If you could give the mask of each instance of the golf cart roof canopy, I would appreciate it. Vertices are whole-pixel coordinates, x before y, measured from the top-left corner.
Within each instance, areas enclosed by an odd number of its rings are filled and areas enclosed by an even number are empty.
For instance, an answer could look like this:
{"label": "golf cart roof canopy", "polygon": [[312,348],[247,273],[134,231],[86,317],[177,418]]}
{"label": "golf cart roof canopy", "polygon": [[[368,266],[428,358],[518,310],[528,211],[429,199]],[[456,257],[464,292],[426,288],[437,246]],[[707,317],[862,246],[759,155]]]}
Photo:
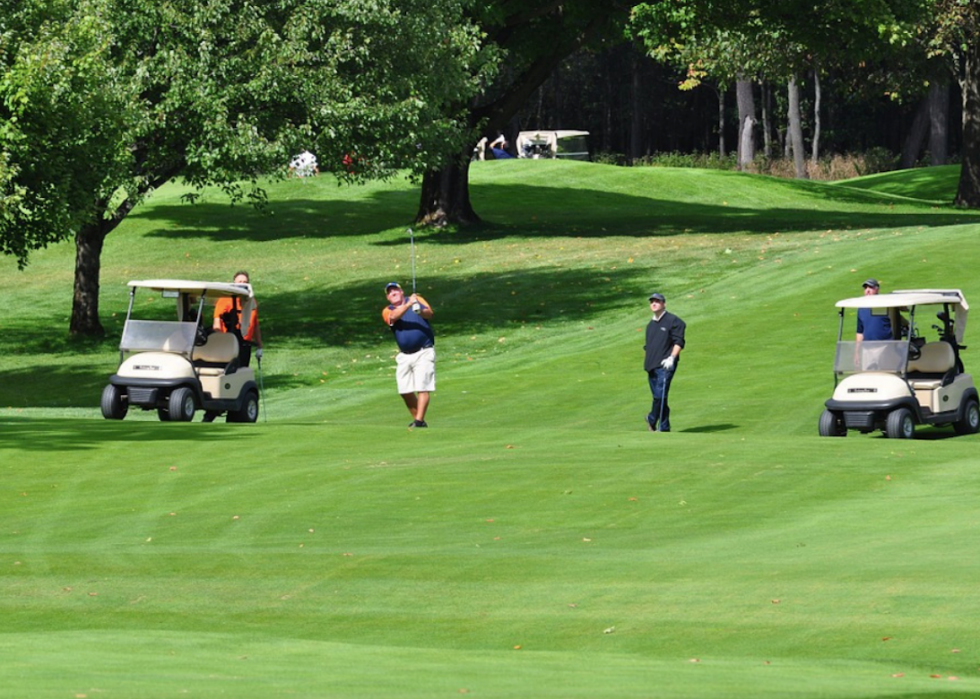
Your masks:
{"label": "golf cart roof canopy", "polygon": [[884,309],[892,308],[907,309],[915,306],[948,304],[954,306],[955,333],[958,343],[963,341],[969,307],[963,293],[957,289],[917,289],[915,290],[900,290],[890,293],[863,296],[845,299],[837,302],[836,306],[840,308],[861,308]]}
{"label": "golf cart roof canopy", "polygon": [[951,304],[959,307],[966,311],[969,307],[961,291],[957,290],[943,290],[924,289],[920,290],[905,290],[888,293],[855,297],[841,300],[836,303],[837,308],[906,308],[919,305],[934,305]]}
{"label": "golf cart roof canopy", "polygon": [[222,282],[177,280],[143,280],[141,281],[129,281],[128,286],[132,288],[145,288],[157,291],[168,291],[198,295],[205,295],[211,298],[222,297],[235,297],[248,298],[252,297],[251,285]]}

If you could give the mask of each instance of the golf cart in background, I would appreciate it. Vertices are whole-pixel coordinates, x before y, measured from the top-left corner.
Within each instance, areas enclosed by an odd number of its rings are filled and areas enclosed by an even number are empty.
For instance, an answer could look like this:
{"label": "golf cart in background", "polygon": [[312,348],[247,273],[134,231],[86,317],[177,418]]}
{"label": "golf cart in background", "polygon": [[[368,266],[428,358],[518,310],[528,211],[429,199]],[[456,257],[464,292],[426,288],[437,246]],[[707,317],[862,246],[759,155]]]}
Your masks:
{"label": "golf cart in background", "polygon": [[531,159],[550,158],[589,160],[588,143],[589,132],[572,130],[545,130],[543,131],[523,131],[518,134],[516,145],[518,157]]}
{"label": "golf cart in background", "polygon": [[235,307],[241,309],[242,334],[246,334],[255,300],[250,285],[176,280],[129,281],[130,302],[120,344],[120,365],[101,395],[101,412],[106,419],[123,419],[131,407],[156,411],[161,421],[191,421],[197,408],[219,415],[227,412],[227,422],[256,422],[259,410],[259,391],[252,368],[239,365],[239,337],[232,333],[212,331],[211,324],[215,302],[220,298],[233,298]]}
{"label": "golf cart in background", "polygon": [[[865,434],[880,428],[888,438],[913,438],[915,424],[941,426],[952,425],[958,434],[974,434],[980,429],[980,403],[971,375],[965,373],[961,357],[968,305],[961,291],[923,289],[864,296],[839,301],[840,326],[834,367],[835,390],[819,420],[819,435],[843,437],[851,429]],[[844,341],[844,332],[853,332],[855,323],[844,323],[847,309],[869,309],[871,313],[890,315],[893,339],[881,341]],[[931,327],[939,334],[934,340],[920,334],[917,323],[924,317],[939,320]]]}

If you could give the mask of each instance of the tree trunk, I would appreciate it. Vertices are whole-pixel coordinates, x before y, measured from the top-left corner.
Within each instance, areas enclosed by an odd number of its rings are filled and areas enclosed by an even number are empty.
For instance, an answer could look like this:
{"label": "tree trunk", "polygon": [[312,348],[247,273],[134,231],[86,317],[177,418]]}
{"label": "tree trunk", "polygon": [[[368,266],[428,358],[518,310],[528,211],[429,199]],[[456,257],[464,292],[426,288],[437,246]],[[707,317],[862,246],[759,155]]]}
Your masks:
{"label": "tree trunk", "polygon": [[101,221],[82,228],[76,235],[76,256],[74,282],[74,292],[69,331],[71,335],[82,336],[103,337],[105,332],[99,318],[99,303],[101,256],[105,238],[108,233],[104,228],[108,221]]}
{"label": "tree trunk", "polygon": [[762,88],[762,106],[761,108],[764,155],[767,159],[772,157],[772,146],[770,116],[770,91],[768,82],[764,82]]}
{"label": "tree trunk", "polygon": [[108,216],[108,201],[100,200],[95,203],[96,216],[93,222],[81,228],[75,236],[76,254],[73,303],[69,329],[70,335],[101,337],[106,334],[99,318],[99,299],[101,264],[101,254],[106,237],[129,215],[138,200],[148,192],[160,187],[174,177],[179,170],[178,164],[173,169],[142,185],[134,197],[127,198]]}
{"label": "tree trunk", "polygon": [[962,117],[963,130],[962,141],[962,168],[955,202],[959,207],[980,208],[980,42],[973,42],[968,48],[964,57],[964,69],[961,83],[963,112]]}
{"label": "tree trunk", "polygon": [[903,146],[900,162],[900,169],[908,169],[914,167],[917,161],[927,134],[929,123],[929,112],[928,99],[923,97],[917,110],[907,137]]}
{"label": "tree trunk", "polygon": [[930,85],[928,98],[929,108],[929,141],[930,163],[934,166],[947,164],[948,158],[949,84],[944,81],[933,80]]}
{"label": "tree trunk", "polygon": [[788,139],[791,143],[796,177],[800,179],[808,179],[804,149],[804,144],[800,108],[800,93],[795,74],[788,82],[788,111],[790,135]]}
{"label": "tree trunk", "polygon": [[425,173],[422,183],[420,205],[415,221],[419,224],[441,226],[451,223],[458,223],[464,225],[477,223],[481,220],[472,207],[470,200],[468,186],[469,157],[470,147],[455,161],[438,170],[431,170]]}
{"label": "tree trunk", "polygon": [[821,110],[822,92],[819,74],[819,68],[815,67],[813,72],[814,78],[814,89],[815,95],[814,108],[814,130],[812,146],[812,154],[811,159],[813,164],[816,165],[819,159],[819,143],[821,135]]}
{"label": "tree trunk", "polygon": [[642,154],[643,122],[641,105],[643,96],[643,90],[638,51],[631,51],[630,56],[630,66],[632,74],[630,99],[631,103],[631,110],[629,159],[631,163],[639,159]]}
{"label": "tree trunk", "polygon": [[755,114],[755,108],[752,81],[741,76],[736,82],[736,94],[739,119],[738,162],[739,169],[743,170],[752,163],[755,157],[755,142],[754,127],[757,122]]}
{"label": "tree trunk", "polygon": [[720,86],[717,88],[718,100],[718,121],[719,143],[719,153],[721,158],[725,158],[727,154],[725,135],[725,92]]}

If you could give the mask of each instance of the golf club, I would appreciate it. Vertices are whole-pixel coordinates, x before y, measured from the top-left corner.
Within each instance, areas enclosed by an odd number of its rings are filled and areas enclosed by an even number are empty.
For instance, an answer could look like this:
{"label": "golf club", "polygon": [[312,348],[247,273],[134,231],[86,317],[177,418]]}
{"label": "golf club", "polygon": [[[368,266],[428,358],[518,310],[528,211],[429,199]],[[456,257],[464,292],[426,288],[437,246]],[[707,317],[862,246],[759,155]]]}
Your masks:
{"label": "golf club", "polygon": [[661,384],[659,407],[658,431],[663,431],[663,415],[665,399],[666,381],[665,375],[661,371],[659,379]]}
{"label": "golf club", "polygon": [[414,236],[413,229],[409,227],[408,231],[410,235],[411,260],[412,280],[412,293],[416,294],[416,277],[415,254]]}
{"label": "golf club", "polygon": [[[409,227],[408,231],[410,235],[411,260],[412,278],[412,291],[413,297],[416,293],[416,261],[413,229]],[[412,306],[412,310],[417,313],[420,309],[420,304],[416,301]]]}
{"label": "golf club", "polygon": [[263,376],[261,366],[261,357],[257,355],[256,357],[260,389],[260,399],[263,417],[263,421],[267,423],[267,415],[264,400],[264,387]]}

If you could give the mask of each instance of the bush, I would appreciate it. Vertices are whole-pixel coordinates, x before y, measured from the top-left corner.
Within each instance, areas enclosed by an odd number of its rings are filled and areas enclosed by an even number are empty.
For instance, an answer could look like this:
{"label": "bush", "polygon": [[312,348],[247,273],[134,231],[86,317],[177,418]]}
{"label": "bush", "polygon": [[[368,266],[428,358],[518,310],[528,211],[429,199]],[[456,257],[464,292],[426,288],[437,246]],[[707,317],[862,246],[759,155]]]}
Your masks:
{"label": "bush", "polygon": [[633,165],[638,166],[665,167],[679,167],[724,170],[737,170],[736,154],[722,156],[717,153],[690,153],[668,152],[650,155],[634,160]]}
{"label": "bush", "polygon": [[[810,158],[806,159],[807,176],[812,180],[834,181],[894,170],[897,166],[898,157],[886,148],[873,148],[862,154],[845,153],[824,156],[814,164]],[[634,160],[631,165],[639,167],[671,167],[725,170],[738,171],[737,156],[734,152],[725,156],[714,153],[694,153],[664,152],[642,157]],[[795,166],[792,158],[770,158],[760,155],[746,168],[747,172],[791,179],[796,177]],[[628,165],[628,160],[624,154],[607,152],[594,154],[592,162],[617,165]]]}
{"label": "bush", "polygon": [[613,152],[597,152],[591,156],[592,162],[610,165],[624,166],[628,163],[625,154]]}

